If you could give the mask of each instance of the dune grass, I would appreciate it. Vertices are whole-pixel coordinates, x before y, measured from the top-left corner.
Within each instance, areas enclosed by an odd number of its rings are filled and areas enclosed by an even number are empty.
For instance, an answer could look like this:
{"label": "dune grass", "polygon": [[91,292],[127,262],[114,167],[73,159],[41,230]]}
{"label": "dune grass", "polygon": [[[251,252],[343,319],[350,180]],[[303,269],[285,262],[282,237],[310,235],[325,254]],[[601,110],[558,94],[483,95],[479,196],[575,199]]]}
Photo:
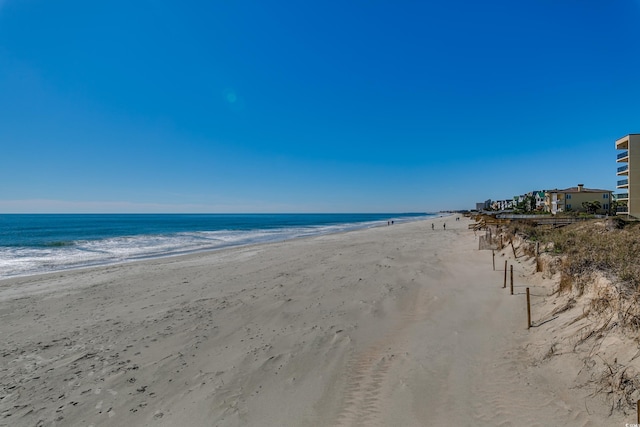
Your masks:
{"label": "dune grass", "polygon": [[507,226],[507,233],[521,236],[529,242],[540,242],[540,250],[563,256],[562,269],[561,290],[570,290],[572,286],[583,286],[584,281],[580,279],[596,271],[601,272],[614,279],[625,293],[632,294],[640,290],[640,223],[632,222],[626,222],[616,218],[602,220],[592,220],[574,224],[560,228],[547,228],[515,223]]}
{"label": "dune grass", "polygon": [[[522,223],[513,223],[502,229],[509,240],[518,236],[521,243],[520,248],[526,255],[535,256],[536,242],[539,242],[539,251],[549,253],[555,262],[547,263],[547,268],[552,264],[556,272],[560,270],[559,293],[564,293],[564,304],[554,310],[554,314],[571,310],[597,275],[606,277],[611,285],[589,291],[589,298],[581,313],[574,321],[587,319],[589,323],[582,329],[579,337],[574,337],[574,353],[578,346],[589,343],[590,348],[584,360],[598,359],[599,367],[594,369],[585,385],[592,387],[593,395],[604,395],[611,405],[611,411],[620,410],[627,414],[635,411],[636,402],[640,396],[640,373],[632,362],[619,360],[615,355],[608,357],[599,351],[605,337],[617,329],[636,343],[640,343],[640,246],[640,223],[624,221],[616,217],[604,220],[590,220],[560,228],[537,227]],[[547,357],[553,357],[555,350],[552,344]]]}

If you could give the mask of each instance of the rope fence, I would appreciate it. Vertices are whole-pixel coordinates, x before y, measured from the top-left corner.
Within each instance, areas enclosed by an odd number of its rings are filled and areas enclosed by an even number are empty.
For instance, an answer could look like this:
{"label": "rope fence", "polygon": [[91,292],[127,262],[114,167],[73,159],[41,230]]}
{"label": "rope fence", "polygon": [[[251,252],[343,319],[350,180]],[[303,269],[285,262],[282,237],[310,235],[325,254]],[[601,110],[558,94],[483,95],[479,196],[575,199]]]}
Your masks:
{"label": "rope fence", "polygon": [[[531,293],[530,287],[526,287],[524,293],[514,291],[515,286],[514,283],[514,265],[509,263],[507,259],[504,262],[503,288],[507,288],[507,276],[509,276],[509,285],[510,295],[526,295],[527,323],[527,329],[540,326],[543,324],[553,320],[559,316],[548,319],[541,319],[536,323],[532,322],[531,299],[533,297],[548,297],[548,295]],[[492,251],[492,263],[493,269],[495,272],[495,251]]]}

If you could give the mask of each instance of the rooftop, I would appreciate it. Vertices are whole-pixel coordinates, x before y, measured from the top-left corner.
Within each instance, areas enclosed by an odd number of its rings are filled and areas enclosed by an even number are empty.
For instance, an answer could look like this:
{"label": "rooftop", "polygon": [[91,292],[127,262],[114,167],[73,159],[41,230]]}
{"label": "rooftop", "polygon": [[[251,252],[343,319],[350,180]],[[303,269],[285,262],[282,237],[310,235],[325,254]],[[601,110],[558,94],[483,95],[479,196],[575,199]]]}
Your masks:
{"label": "rooftop", "polygon": [[582,187],[581,189],[578,187],[571,187],[569,188],[563,189],[549,190],[549,192],[553,192],[574,193],[599,193],[612,192],[611,190],[599,189],[594,189],[586,188]]}

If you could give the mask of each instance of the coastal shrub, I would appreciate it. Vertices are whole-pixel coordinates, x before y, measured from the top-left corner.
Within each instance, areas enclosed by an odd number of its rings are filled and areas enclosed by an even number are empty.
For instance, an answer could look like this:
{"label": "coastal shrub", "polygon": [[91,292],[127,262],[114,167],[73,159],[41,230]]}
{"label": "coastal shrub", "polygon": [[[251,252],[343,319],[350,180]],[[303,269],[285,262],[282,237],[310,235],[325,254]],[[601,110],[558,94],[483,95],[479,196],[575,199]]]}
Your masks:
{"label": "coastal shrub", "polygon": [[621,282],[621,286],[626,289],[626,293],[631,293],[640,290],[640,223],[627,223],[617,217],[606,220],[591,220],[573,224],[562,228],[536,227],[526,224],[510,224],[505,231],[507,238],[517,235],[528,240],[540,242],[541,251],[546,250],[564,256],[561,269],[560,290],[567,291],[579,286],[576,290],[580,293],[592,272],[599,271],[616,278]]}

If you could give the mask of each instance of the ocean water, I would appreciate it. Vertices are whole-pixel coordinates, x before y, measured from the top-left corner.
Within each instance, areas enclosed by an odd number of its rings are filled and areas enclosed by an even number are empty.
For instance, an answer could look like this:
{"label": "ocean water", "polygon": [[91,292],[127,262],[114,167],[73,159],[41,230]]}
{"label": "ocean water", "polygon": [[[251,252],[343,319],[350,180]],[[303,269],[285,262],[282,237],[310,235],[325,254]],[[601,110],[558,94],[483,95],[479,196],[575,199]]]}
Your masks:
{"label": "ocean water", "polygon": [[28,275],[96,265],[112,264],[134,260],[182,254],[264,242],[273,242],[309,236],[339,232],[385,225],[391,220],[397,223],[425,219],[436,214],[407,214],[10,214],[0,215],[0,278]]}

